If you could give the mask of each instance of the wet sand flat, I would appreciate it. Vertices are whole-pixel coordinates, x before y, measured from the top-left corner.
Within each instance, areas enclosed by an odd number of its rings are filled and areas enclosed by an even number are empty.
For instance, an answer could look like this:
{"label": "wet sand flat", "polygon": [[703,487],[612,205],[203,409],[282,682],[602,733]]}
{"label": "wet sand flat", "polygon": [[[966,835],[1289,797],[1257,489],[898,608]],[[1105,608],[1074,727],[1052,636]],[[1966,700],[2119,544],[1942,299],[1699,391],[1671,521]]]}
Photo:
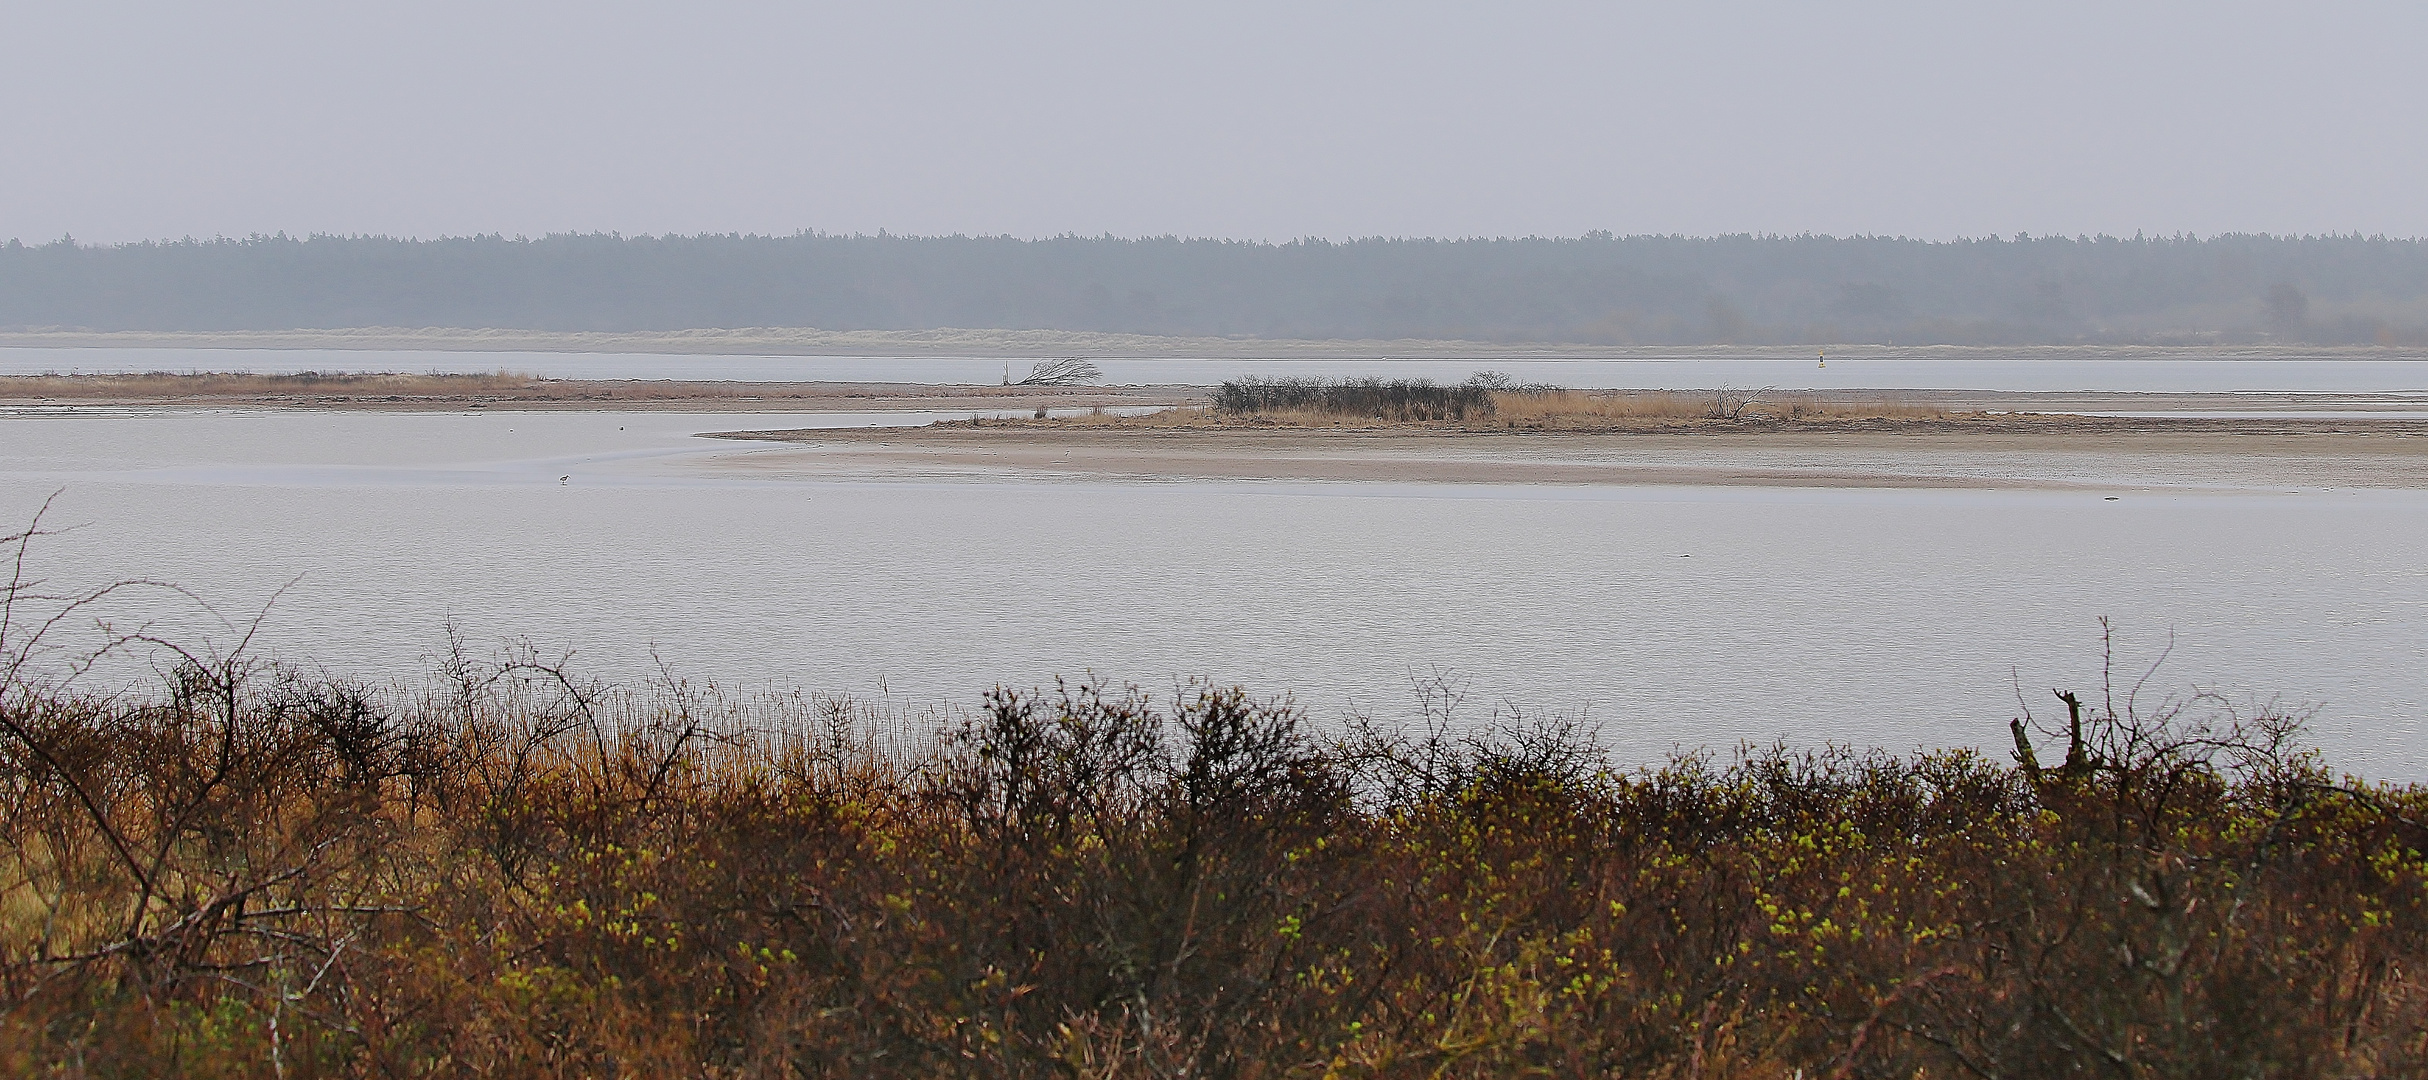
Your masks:
{"label": "wet sand flat", "polygon": [[794,443],[795,447],[721,456],[700,465],[723,474],[767,478],[1039,476],[1147,480],[1197,479],[1531,484],[1981,488],[2205,487],[2254,489],[2354,487],[2428,489],[2428,421],[2158,421],[2112,418],[2037,418],[2027,421],[1623,433],[1517,433],[1336,429],[1165,430],[1030,424],[879,430],[729,433],[734,436]]}

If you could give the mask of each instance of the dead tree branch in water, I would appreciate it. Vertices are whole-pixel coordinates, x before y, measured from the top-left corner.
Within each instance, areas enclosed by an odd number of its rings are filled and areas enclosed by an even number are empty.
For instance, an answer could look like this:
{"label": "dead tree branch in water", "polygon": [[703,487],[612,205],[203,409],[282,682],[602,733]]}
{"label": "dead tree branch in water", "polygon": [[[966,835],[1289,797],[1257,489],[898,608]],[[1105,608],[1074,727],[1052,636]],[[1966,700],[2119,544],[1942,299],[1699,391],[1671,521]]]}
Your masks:
{"label": "dead tree branch in water", "polygon": [[1070,357],[1037,362],[1029,375],[1014,385],[1023,386],[1064,386],[1088,384],[1102,380],[1102,371],[1089,360],[1077,357]]}

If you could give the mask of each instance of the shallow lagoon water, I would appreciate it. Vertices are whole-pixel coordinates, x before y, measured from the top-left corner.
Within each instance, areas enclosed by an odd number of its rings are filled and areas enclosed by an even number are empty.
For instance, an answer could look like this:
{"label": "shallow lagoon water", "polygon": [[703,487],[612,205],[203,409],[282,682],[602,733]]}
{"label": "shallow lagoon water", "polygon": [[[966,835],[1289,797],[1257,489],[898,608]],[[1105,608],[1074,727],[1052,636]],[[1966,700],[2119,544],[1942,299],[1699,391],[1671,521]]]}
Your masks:
{"label": "shallow lagoon water", "polygon": [[[2428,491],[1910,490],[1063,480],[1047,477],[751,479],[712,466],[758,445],[691,438],[693,431],[916,421],[905,414],[411,413],[163,412],[0,419],[0,513],[20,522],[54,490],[50,524],[81,526],[36,548],[36,569],[58,586],[141,576],[184,584],[239,624],[275,596],[257,644],[266,653],[358,677],[425,674],[450,619],[478,642],[527,637],[605,678],[640,679],[657,667],[733,685],[889,695],[897,704],[971,703],[994,682],[1028,685],[1089,670],[1156,688],[1193,675],[1294,696],[1320,718],[1408,713],[1414,679],[1454,672],[1478,720],[1500,705],[1584,714],[1626,758],[1778,737],[1809,744],[2001,746],[2019,686],[2037,709],[2053,687],[2093,688],[2100,678],[2099,616],[2113,617],[2128,682],[2173,644],[2144,701],[2201,689],[2317,707],[2316,734],[2338,763],[2377,776],[2428,780]],[[182,636],[235,634],[175,600],[124,610]]]}

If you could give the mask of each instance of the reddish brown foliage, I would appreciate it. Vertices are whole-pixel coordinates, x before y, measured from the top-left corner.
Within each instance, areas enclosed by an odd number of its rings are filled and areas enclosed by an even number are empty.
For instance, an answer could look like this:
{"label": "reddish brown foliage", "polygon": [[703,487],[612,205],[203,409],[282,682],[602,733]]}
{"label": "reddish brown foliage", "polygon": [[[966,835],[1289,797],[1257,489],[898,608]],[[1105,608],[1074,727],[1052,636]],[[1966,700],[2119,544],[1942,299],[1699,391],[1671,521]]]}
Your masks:
{"label": "reddish brown foliage", "polygon": [[0,1069],[14,1075],[1429,1076],[2390,1075],[2422,1068],[2423,865],[2419,791],[2333,783],[2270,722],[2210,728],[2093,713],[2067,768],[2010,767],[1964,751],[1908,757],[1772,750],[1614,773],[1569,731],[1522,726],[1462,739],[1316,735],[1288,710],[1204,687],[1167,703],[1096,685],[1004,694],[945,737],[878,739],[843,706],[754,733],[685,692],[605,713],[601,697],[545,666],[456,667],[451,691],[404,702],[231,666],[189,668],[156,700],[10,692],[0,744]]}

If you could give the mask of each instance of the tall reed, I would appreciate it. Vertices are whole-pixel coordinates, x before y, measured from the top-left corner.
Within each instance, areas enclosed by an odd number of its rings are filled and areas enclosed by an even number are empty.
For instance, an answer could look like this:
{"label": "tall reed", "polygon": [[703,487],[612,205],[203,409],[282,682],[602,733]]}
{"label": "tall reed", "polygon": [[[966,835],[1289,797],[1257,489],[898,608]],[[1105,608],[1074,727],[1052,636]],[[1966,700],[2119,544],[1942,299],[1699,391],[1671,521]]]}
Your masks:
{"label": "tall reed", "polygon": [[1491,415],[1495,403],[1491,389],[1473,382],[1446,386],[1423,379],[1339,379],[1288,378],[1264,379],[1250,377],[1225,382],[1218,387],[1212,400],[1215,411],[1232,414],[1308,412],[1394,421],[1460,420]]}

